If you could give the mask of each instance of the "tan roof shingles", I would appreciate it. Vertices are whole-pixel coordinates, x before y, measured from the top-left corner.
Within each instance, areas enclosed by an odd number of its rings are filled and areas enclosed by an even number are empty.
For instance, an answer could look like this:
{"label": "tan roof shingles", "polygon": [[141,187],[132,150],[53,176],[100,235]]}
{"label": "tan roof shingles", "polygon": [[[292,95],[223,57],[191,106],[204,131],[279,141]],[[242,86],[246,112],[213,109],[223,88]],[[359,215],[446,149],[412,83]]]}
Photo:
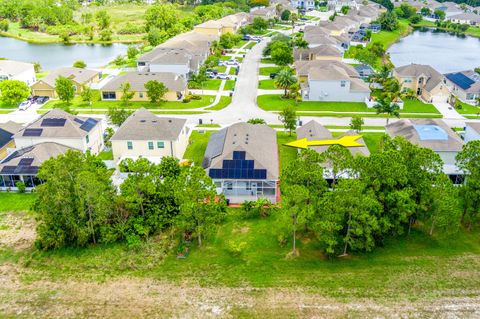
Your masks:
{"label": "tan roof shingles", "polygon": [[120,127],[111,138],[112,141],[119,140],[125,141],[126,140],[149,140],[172,141],[178,139],[179,136],[186,123],[186,119],[158,117],[149,111],[143,108],[142,108],[135,111]]}
{"label": "tan roof shingles", "polygon": [[91,80],[96,76],[98,76],[100,72],[92,70],[87,69],[68,67],[56,69],[37,82],[43,82],[47,84],[52,87],[55,87],[55,82],[58,77],[62,76],[68,78],[73,81],[79,84],[83,84]]}
{"label": "tan roof shingles", "polygon": [[6,158],[0,165],[0,171],[6,166],[18,166],[21,159],[26,158],[33,158],[33,161],[30,166],[40,166],[42,163],[51,158],[56,157],[67,152],[69,150],[75,150],[67,146],[52,142],[45,142],[17,150]]}
{"label": "tan roof shingles", "polygon": [[395,72],[401,77],[418,77],[422,75],[426,76],[427,80],[425,84],[425,90],[429,91],[435,88],[439,84],[443,82],[443,75],[441,74],[432,67],[428,65],[416,64],[410,64],[395,68]]}
{"label": "tan roof shingles", "polygon": [[103,91],[117,91],[121,90],[121,85],[127,82],[130,83],[132,92],[133,91],[139,92],[146,91],[145,84],[151,80],[155,80],[159,82],[164,83],[167,88],[171,91],[184,91],[187,86],[187,82],[184,77],[171,73],[139,72],[130,72],[116,77],[104,85],[101,89]]}

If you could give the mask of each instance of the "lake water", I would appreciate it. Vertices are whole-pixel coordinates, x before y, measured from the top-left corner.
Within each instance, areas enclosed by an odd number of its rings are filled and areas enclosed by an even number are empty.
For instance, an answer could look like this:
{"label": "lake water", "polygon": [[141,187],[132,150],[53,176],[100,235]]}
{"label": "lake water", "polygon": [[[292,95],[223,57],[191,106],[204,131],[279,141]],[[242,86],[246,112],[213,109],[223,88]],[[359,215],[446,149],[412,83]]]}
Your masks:
{"label": "lake water", "polygon": [[118,55],[126,53],[127,45],[123,44],[100,45],[98,44],[74,44],[70,45],[60,44],[32,44],[12,38],[4,37],[0,37],[0,57],[25,62],[40,62],[43,70],[52,70],[61,67],[72,66],[73,62],[77,60],[82,60],[86,63],[88,67],[99,67],[106,64]]}
{"label": "lake water", "polygon": [[445,73],[470,69],[480,66],[480,39],[468,36],[457,36],[446,32],[429,29],[417,29],[410,35],[393,44],[388,51],[390,54],[391,60],[396,67],[412,63],[425,64],[430,65],[441,73]]}

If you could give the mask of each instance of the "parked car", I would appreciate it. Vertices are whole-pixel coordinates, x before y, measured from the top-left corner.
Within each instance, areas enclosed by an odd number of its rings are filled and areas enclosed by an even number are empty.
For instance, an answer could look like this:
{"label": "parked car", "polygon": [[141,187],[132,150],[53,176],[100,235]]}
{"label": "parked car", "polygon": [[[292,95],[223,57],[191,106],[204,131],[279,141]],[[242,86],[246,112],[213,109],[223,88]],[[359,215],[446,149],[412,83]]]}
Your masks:
{"label": "parked car", "polygon": [[214,75],[218,74],[218,70],[214,69],[207,69],[206,72],[209,73],[213,73]]}
{"label": "parked car", "polygon": [[224,61],[219,60],[221,61],[218,62],[218,66],[224,66]]}
{"label": "parked car", "polygon": [[226,80],[230,80],[230,76],[225,73],[218,73],[217,75],[217,79]]}
{"label": "parked car", "polygon": [[24,101],[19,104],[18,109],[22,111],[27,110],[32,104],[32,102],[28,100],[26,101]]}
{"label": "parked car", "polygon": [[234,65],[234,66],[238,65],[239,61],[238,63],[238,60],[234,59],[231,59],[225,62],[227,63],[224,64],[229,65]]}
{"label": "parked car", "polygon": [[45,96],[40,96],[36,99],[36,103],[42,105],[40,104],[44,104],[49,101],[49,97]]}
{"label": "parked car", "polygon": [[269,79],[274,79],[277,75],[277,73],[273,72],[275,73],[270,73],[269,77],[271,78]]}
{"label": "parked car", "polygon": [[249,41],[250,40],[250,36],[246,35],[243,35],[242,40],[245,41]]}

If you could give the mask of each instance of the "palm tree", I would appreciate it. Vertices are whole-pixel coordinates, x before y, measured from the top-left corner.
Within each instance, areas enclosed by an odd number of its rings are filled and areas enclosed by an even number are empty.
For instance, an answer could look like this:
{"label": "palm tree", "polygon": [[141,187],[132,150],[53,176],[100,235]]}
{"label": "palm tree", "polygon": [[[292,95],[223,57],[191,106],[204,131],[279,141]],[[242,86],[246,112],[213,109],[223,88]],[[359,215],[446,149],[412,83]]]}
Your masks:
{"label": "palm tree", "polygon": [[298,82],[292,84],[289,89],[289,96],[290,98],[295,100],[295,104],[298,104],[299,100],[300,102],[302,98],[301,93],[300,86]]}
{"label": "palm tree", "polygon": [[278,88],[283,89],[284,89],[284,96],[285,98],[289,95],[287,95],[287,91],[293,84],[297,82],[297,80],[290,69],[283,69],[276,75],[275,80],[275,84]]}
{"label": "palm tree", "polygon": [[377,114],[387,114],[386,125],[388,125],[390,116],[394,116],[398,118],[400,117],[399,109],[400,109],[399,105],[398,104],[393,102],[387,98],[382,98],[377,100],[377,102],[374,106],[377,112]]}
{"label": "palm tree", "polygon": [[389,66],[385,64],[384,64],[380,67],[379,71],[371,75],[370,75],[369,79],[370,85],[370,89],[372,89],[372,87],[371,87],[373,83],[377,83],[381,85],[383,85],[387,79],[389,79],[391,75],[391,70]]}

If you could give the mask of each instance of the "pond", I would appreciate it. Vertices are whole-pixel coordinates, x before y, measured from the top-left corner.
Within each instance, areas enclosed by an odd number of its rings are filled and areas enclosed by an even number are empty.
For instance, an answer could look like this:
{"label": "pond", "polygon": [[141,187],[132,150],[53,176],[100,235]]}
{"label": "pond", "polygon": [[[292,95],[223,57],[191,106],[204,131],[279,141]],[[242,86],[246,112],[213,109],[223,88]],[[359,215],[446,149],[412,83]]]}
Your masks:
{"label": "pond", "polygon": [[40,62],[43,70],[52,70],[61,67],[72,66],[73,62],[77,60],[82,60],[86,63],[88,67],[99,67],[106,64],[118,55],[126,53],[127,45],[123,44],[99,45],[101,44],[75,44],[67,45],[59,43],[51,44],[34,44],[11,38],[0,36],[0,57],[25,62]]}
{"label": "pond", "polygon": [[395,66],[401,66],[412,63],[427,64],[431,66],[441,73],[446,73],[471,69],[480,66],[480,39],[468,36],[458,36],[444,31],[440,31],[432,29],[423,28],[416,30],[411,34],[391,46],[388,51],[392,61]]}

